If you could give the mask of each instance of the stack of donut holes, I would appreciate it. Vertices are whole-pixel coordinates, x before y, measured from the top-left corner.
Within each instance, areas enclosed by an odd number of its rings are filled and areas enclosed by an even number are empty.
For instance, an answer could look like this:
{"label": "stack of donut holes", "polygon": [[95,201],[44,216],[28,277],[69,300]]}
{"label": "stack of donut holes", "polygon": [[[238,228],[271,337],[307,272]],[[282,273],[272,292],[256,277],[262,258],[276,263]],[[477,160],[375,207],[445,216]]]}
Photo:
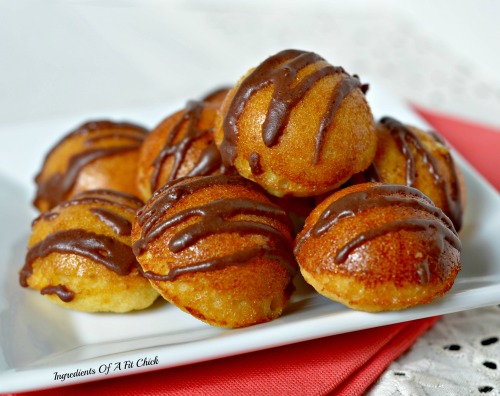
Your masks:
{"label": "stack of donut holes", "polygon": [[460,231],[465,203],[465,183],[443,138],[387,116],[375,121],[365,96],[369,86],[311,51],[286,50],[269,57],[242,77],[232,88],[217,90],[197,101],[189,101],[185,108],[165,118],[152,132],[134,124],[105,121],[87,122],[67,135],[50,150],[36,179],[37,193],[33,204],[42,212],[33,223],[24,266],[20,272],[20,285],[35,289],[55,303],[77,310],[123,312],[148,308],[159,295],[191,315],[214,326],[237,328],[270,321],[280,316],[295,290],[294,282],[302,278],[320,294],[356,310],[372,312],[398,310],[429,302],[449,291],[460,269]]}

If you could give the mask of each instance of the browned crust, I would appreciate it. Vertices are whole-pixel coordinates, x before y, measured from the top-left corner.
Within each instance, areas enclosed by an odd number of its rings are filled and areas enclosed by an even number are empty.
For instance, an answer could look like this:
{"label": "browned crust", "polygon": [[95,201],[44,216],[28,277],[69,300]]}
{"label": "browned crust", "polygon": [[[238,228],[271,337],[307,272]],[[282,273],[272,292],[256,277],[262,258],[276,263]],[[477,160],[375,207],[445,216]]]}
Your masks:
{"label": "browned crust", "polygon": [[428,303],[450,289],[460,269],[460,252],[448,244],[439,256],[432,252],[430,240],[436,236],[432,233],[402,230],[388,233],[368,241],[352,251],[344,262],[336,262],[334,257],[345,244],[361,233],[380,226],[389,222],[411,218],[433,219],[430,213],[412,208],[396,207],[372,208],[340,221],[319,237],[308,235],[325,209],[333,202],[353,192],[362,191],[375,184],[359,184],[336,192],[322,202],[306,220],[305,228],[296,239],[296,257],[304,277],[319,293],[355,309],[373,312],[378,311],[403,309],[414,305]]}

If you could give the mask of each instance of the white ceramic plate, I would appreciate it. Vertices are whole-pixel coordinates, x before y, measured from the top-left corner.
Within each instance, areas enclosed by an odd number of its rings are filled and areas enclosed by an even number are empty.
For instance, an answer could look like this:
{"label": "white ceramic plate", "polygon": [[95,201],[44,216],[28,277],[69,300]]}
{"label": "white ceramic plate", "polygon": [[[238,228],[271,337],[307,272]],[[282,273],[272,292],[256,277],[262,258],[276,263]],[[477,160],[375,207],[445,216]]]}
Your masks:
{"label": "white ceramic plate", "polygon": [[[397,312],[372,314],[353,311],[318,295],[305,285],[299,289],[283,316],[273,322],[237,330],[225,330],[211,327],[160,301],[146,311],[128,314],[89,314],[70,311],[54,305],[34,291],[21,288],[18,283],[18,271],[23,265],[26,242],[35,213],[29,204],[34,192],[32,178],[40,166],[44,154],[62,134],[90,118],[109,118],[141,122],[151,127],[176,108],[168,106],[163,108],[85,115],[27,125],[3,126],[0,131],[2,142],[0,149],[0,216],[0,392],[17,392],[76,383],[176,366],[342,333],[500,303],[500,245],[496,240],[500,234],[500,197],[460,156],[458,162],[464,171],[468,192],[468,206],[461,235],[463,243],[462,263],[463,268],[452,290],[442,299],[432,304]],[[377,117],[391,115],[405,122],[425,126],[404,104],[373,84],[367,96]],[[133,367],[126,366],[125,361],[133,361]],[[65,377],[64,381],[54,373]]]}

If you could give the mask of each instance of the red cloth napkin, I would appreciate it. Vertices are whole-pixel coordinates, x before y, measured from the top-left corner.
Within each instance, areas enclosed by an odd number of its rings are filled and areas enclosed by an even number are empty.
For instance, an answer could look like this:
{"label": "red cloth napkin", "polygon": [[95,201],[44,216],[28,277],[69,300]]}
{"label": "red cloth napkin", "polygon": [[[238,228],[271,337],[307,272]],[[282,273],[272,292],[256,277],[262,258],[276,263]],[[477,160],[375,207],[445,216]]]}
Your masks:
{"label": "red cloth napkin", "polygon": [[437,131],[480,173],[500,192],[500,162],[499,158],[500,150],[500,126],[496,128],[478,124],[451,116],[444,115],[422,107],[413,106],[414,110],[418,113]]}
{"label": "red cloth napkin", "polygon": [[[435,322],[437,317],[419,320],[334,336],[197,364],[131,376],[42,391],[22,393],[26,396],[95,395],[144,396],[149,395],[237,395],[241,394],[292,395],[360,395],[376,380],[389,364],[412,345],[415,340]],[[500,155],[500,131],[436,113],[422,108],[415,109],[500,191]]]}
{"label": "red cloth napkin", "polygon": [[112,395],[131,396],[162,395],[194,396],[223,395],[360,395],[381,374],[388,364],[404,351],[426,330],[438,319],[430,318],[417,321],[397,324],[324,338],[217,360],[127,377],[113,379],[67,387],[22,394],[26,396],[63,396]]}

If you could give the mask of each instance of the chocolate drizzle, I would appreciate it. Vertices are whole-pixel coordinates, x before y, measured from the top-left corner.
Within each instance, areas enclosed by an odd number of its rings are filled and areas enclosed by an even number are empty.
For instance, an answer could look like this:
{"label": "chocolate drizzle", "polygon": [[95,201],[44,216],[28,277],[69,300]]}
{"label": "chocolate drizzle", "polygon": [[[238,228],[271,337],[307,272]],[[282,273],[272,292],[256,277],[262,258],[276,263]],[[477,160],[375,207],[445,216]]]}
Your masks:
{"label": "chocolate drizzle", "polygon": [[[135,150],[139,148],[147,132],[145,129],[136,125],[127,123],[116,123],[108,121],[100,121],[86,123],[76,130],[65,136],[62,140],[58,142],[45,158],[43,169],[51,155],[53,155],[58,148],[70,138],[80,135],[88,135],[83,143],[83,147],[90,147],[79,153],[72,156],[68,161],[66,169],[64,173],[56,172],[46,179],[42,180],[42,171],[36,176],[35,181],[38,186],[37,193],[34,202],[35,206],[41,200],[46,200],[51,208],[65,199],[65,197],[74,185],[81,170],[87,165],[99,159]],[[102,140],[108,140],[115,143],[109,147],[91,147]]]}
{"label": "chocolate drizzle", "polygon": [[47,212],[43,212],[32,221],[31,225],[32,227],[40,221],[42,220],[45,221],[51,221],[58,217],[59,213],[58,212],[46,211]]}
{"label": "chocolate drizzle", "polygon": [[41,289],[40,293],[43,295],[52,294],[56,294],[59,298],[62,301],[67,303],[72,301],[73,300],[75,296],[74,292],[70,291],[66,286],[62,285],[58,285],[56,286],[48,286]]}
{"label": "chocolate drizzle", "polygon": [[[105,205],[110,204],[119,207],[135,214],[138,209],[143,206],[143,202],[138,198],[133,195],[113,190],[105,189],[95,189],[93,190],[84,191],[77,194],[70,200],[59,203],[58,208],[64,208],[75,205]],[[50,211],[45,213],[51,213]]]}
{"label": "chocolate drizzle", "polygon": [[241,198],[215,200],[199,206],[183,210],[167,218],[163,218],[163,214],[180,199],[198,190],[217,185],[240,185],[255,189],[256,185],[250,181],[235,175],[217,175],[191,179],[184,179],[182,183],[177,182],[166,186],[156,192],[151,201],[151,206],[138,214],[137,222],[142,228],[140,239],[134,243],[133,250],[136,255],[141,255],[147,248],[148,244],[156,239],[171,227],[176,226],[193,217],[198,217],[199,221],[180,230],[172,237],[168,244],[168,248],[174,253],[180,252],[208,236],[220,233],[236,233],[240,235],[255,234],[264,236],[268,242],[227,256],[219,257],[173,269],[167,275],[161,275],[148,272],[144,272],[146,277],[157,280],[173,280],[181,274],[202,271],[211,271],[231,265],[237,265],[244,264],[261,255],[272,258],[277,258],[289,271],[295,271],[295,262],[291,249],[291,243],[281,232],[269,225],[258,221],[240,220],[231,220],[234,216],[245,214],[272,218],[290,226],[286,212],[274,205]]}
{"label": "chocolate drizzle", "polygon": [[295,50],[285,50],[269,58],[259,65],[251,74],[247,76],[238,88],[232,100],[223,122],[224,137],[221,146],[221,152],[225,166],[232,166],[236,157],[236,142],[238,134],[238,121],[244,110],[246,104],[254,93],[269,85],[273,85],[273,95],[262,128],[262,137],[266,147],[271,147],[277,144],[287,125],[292,109],[301,101],[305,95],[318,81],[327,76],[341,74],[342,78],[337,84],[328,100],[327,108],[320,121],[320,126],[316,136],[316,147],[313,161],[314,165],[319,162],[321,149],[326,132],[330,129],[334,121],[334,117],[342,102],[353,90],[362,86],[357,76],[349,76],[342,67],[336,67],[326,64],[308,74],[297,83],[297,76],[299,71],[312,64],[325,60],[314,53]]}
{"label": "chocolate drizzle", "polygon": [[75,254],[95,261],[102,264],[119,275],[128,275],[132,269],[138,266],[136,259],[129,246],[109,236],[101,235],[81,229],[70,229],[55,232],[40,242],[30,247],[27,253],[25,264],[20,274],[20,284],[25,287],[28,286],[27,279],[31,275],[33,270],[32,265],[36,259],[45,257],[52,253],[56,253]]}
{"label": "chocolate drizzle", "polygon": [[456,235],[449,229],[434,220],[424,219],[407,219],[384,224],[378,228],[372,229],[360,234],[349,242],[339,250],[334,260],[337,264],[345,261],[352,250],[373,239],[391,232],[397,232],[401,230],[410,231],[426,231],[433,230],[438,234],[438,238],[432,239],[433,250],[439,254],[443,251],[444,247],[443,239],[445,240],[452,246],[458,250],[461,250],[461,244]]}
{"label": "chocolate drizzle", "polygon": [[257,175],[259,175],[263,173],[263,169],[260,162],[260,155],[256,152],[254,152],[249,156],[248,161],[252,174]]}
{"label": "chocolate drizzle", "polygon": [[[119,275],[128,275],[134,267],[139,267],[130,245],[123,243],[117,239],[109,236],[102,235],[79,228],[75,229],[61,230],[48,235],[45,239],[30,247],[26,256],[25,264],[20,273],[20,282],[23,287],[28,286],[27,280],[31,275],[33,270],[32,266],[35,260],[45,257],[52,253],[62,253],[79,255],[90,259],[102,264]],[[142,201],[130,194],[106,189],[99,189],[82,192],[78,194],[71,200],[62,202],[52,210],[45,212],[34,221],[34,226],[39,220],[51,221],[61,214],[61,209],[76,205],[103,205],[111,208],[115,207],[131,212],[131,217],[142,205]],[[131,225],[130,221],[111,210],[101,207],[90,207],[88,211],[112,229],[119,236],[130,236],[131,230]],[[57,293],[64,302],[62,297],[64,290],[52,289],[56,286],[51,286],[41,294]]]}
{"label": "chocolate drizzle", "polygon": [[[174,156],[174,164],[166,182],[173,181],[176,177],[189,149],[196,140],[204,136],[214,134],[213,128],[200,130],[198,126],[205,104],[197,101],[189,101],[184,112],[178,122],[173,126],[163,147],[153,162],[154,169],[150,181],[152,191],[155,191],[159,186],[161,169],[164,163],[168,157]],[[202,176],[210,174],[219,169],[221,165],[221,160],[219,151],[216,146],[213,140],[201,154],[198,161],[189,173],[189,176]],[[181,140],[174,144],[175,140],[184,128],[184,132]]]}
{"label": "chocolate drizzle", "polygon": [[401,230],[414,231],[429,231],[434,233],[435,237],[430,240],[433,249],[439,253],[444,250],[444,240],[457,250],[461,251],[461,242],[450,219],[438,208],[434,206],[431,200],[418,190],[409,186],[376,184],[362,191],[350,193],[331,203],[323,212],[314,226],[309,229],[297,242],[296,251],[300,248],[301,243],[308,237],[319,237],[343,219],[354,217],[359,213],[374,208],[380,208],[393,206],[410,208],[430,214],[433,218],[407,218],[387,223],[359,234],[338,250],[334,259],[337,264],[344,262],[354,249],[373,239],[391,232],[397,232]]}
{"label": "chocolate drizzle", "polygon": [[90,212],[96,216],[97,218],[110,227],[111,227],[116,234],[121,236],[126,235],[130,235],[132,226],[130,222],[126,219],[112,211],[102,208],[90,208]]}
{"label": "chocolate drizzle", "polygon": [[[406,161],[406,186],[415,187],[416,173],[416,160],[413,152],[412,147],[422,156],[423,162],[427,164],[429,171],[433,178],[435,184],[444,194],[446,202],[446,211],[458,232],[462,224],[462,208],[460,188],[454,162],[449,151],[444,158],[451,173],[449,188],[439,168],[439,165],[435,157],[424,145],[418,135],[398,121],[390,117],[383,117],[380,122],[388,129],[398,146]],[[435,132],[430,135],[438,142],[442,144],[445,142]]]}
{"label": "chocolate drizzle", "polygon": [[[417,189],[407,187],[400,185],[383,185],[372,187],[364,191],[349,194],[349,199],[340,199],[329,206],[322,214],[313,228],[313,234],[318,237],[333,226],[340,220],[348,217],[352,217],[365,210],[373,208],[381,208],[396,205],[425,211],[430,213],[446,224],[448,228],[453,229],[453,225],[450,221],[439,208],[435,207],[431,200]],[[400,195],[409,195],[408,198],[398,196]],[[421,200],[415,199],[420,198]]]}
{"label": "chocolate drizzle", "polygon": [[243,265],[253,260],[259,256],[263,256],[280,260],[283,266],[293,274],[297,273],[296,272],[295,264],[290,265],[291,260],[293,260],[291,255],[284,260],[283,253],[280,248],[266,245],[259,246],[243,250],[227,256],[219,257],[204,261],[184,267],[177,267],[170,270],[166,275],[162,275],[149,271],[144,272],[144,277],[155,281],[173,281],[179,276],[187,273],[211,271],[221,269],[227,266],[236,265]]}

